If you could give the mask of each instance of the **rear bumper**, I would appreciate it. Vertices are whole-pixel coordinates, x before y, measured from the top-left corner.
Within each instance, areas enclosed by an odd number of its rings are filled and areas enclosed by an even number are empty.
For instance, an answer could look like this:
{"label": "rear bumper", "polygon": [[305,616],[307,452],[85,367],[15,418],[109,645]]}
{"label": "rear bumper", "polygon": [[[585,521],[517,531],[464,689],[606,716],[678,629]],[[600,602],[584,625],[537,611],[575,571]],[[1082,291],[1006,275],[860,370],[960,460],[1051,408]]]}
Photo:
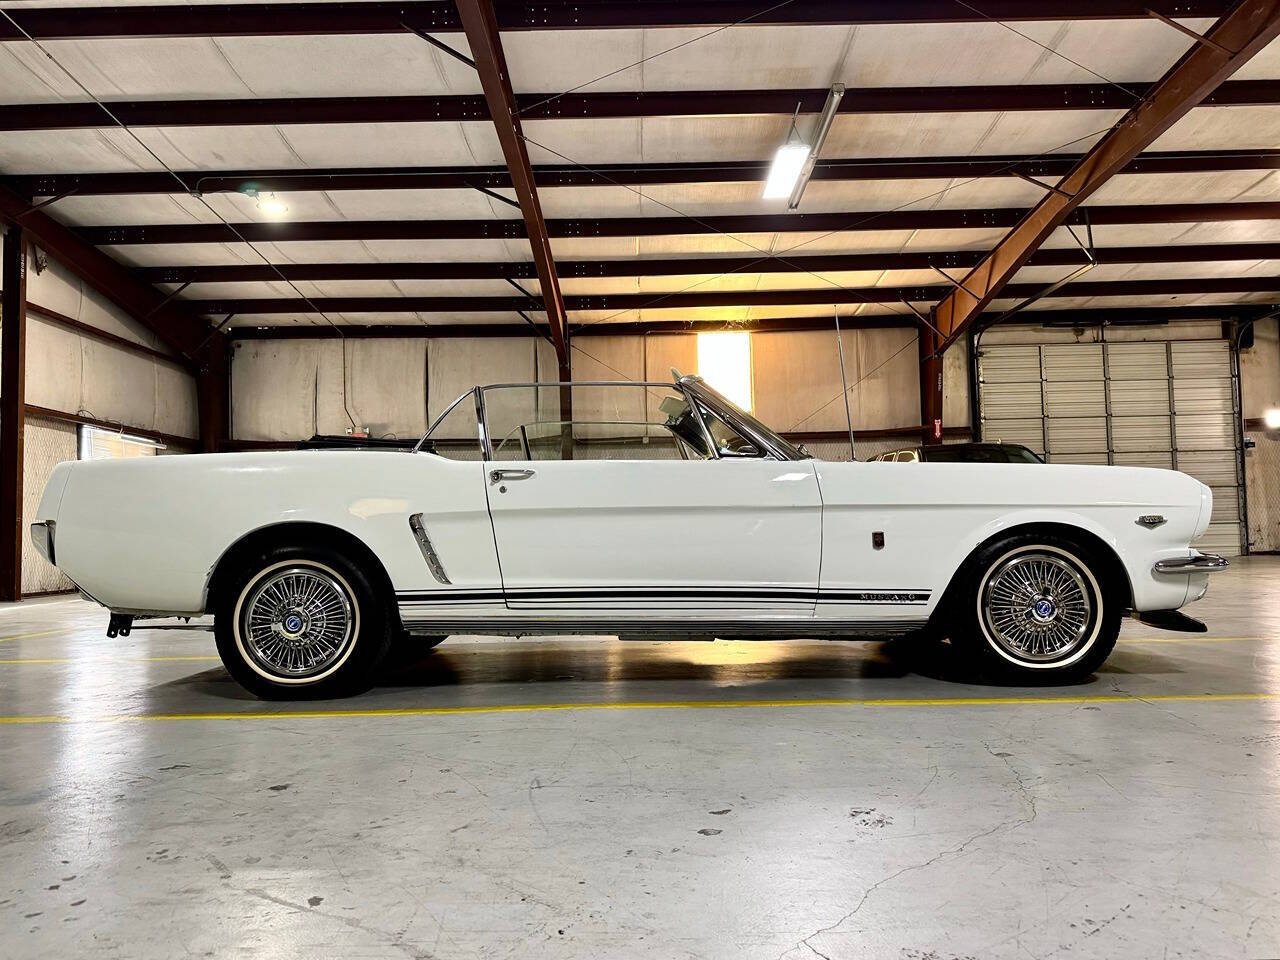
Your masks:
{"label": "rear bumper", "polygon": [[1193,552],[1191,556],[1168,558],[1157,561],[1152,567],[1153,573],[1165,575],[1192,574],[1199,574],[1215,572],[1225,569],[1229,566],[1229,561],[1220,555],[1208,554]]}
{"label": "rear bumper", "polygon": [[55,555],[55,534],[56,524],[53,520],[33,522],[30,526],[30,533],[32,542],[38,554],[50,563],[56,566]]}

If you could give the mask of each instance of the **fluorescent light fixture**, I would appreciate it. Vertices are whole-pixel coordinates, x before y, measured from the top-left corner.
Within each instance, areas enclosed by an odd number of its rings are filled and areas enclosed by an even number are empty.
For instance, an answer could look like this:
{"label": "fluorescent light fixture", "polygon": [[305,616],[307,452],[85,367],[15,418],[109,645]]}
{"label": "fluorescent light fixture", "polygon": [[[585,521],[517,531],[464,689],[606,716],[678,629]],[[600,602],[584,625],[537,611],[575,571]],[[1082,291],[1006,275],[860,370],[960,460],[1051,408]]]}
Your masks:
{"label": "fluorescent light fixture", "polygon": [[287,213],[289,209],[287,203],[280,199],[272,192],[267,194],[257,193],[256,198],[256,204],[258,209],[267,216],[278,217]]}
{"label": "fluorescent light fixture", "polygon": [[1280,408],[1272,408],[1265,411],[1263,417],[1263,421],[1266,428],[1270,430],[1280,430]]}
{"label": "fluorescent light fixture", "polygon": [[812,139],[811,149],[800,175],[789,197],[788,211],[797,209],[832,126],[845,90],[844,83],[832,84]]}
{"label": "fluorescent light fixture", "polygon": [[752,373],[750,333],[745,332],[698,333],[698,373],[707,383],[741,408],[748,411],[752,409]]}
{"label": "fluorescent light fixture", "polygon": [[808,145],[798,140],[790,140],[778,148],[773,159],[763,193],[763,199],[782,199],[790,197],[799,180],[809,156],[810,150]]}

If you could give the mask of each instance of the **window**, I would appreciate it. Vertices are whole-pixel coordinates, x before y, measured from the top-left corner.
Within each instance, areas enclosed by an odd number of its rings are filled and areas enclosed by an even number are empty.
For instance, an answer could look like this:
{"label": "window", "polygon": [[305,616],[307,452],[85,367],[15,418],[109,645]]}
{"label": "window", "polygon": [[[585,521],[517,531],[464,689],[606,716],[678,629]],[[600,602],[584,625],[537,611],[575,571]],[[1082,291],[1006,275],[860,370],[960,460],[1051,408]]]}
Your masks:
{"label": "window", "polygon": [[718,456],[722,458],[763,458],[766,454],[699,402],[699,410],[715,445]]}
{"label": "window", "polygon": [[149,439],[89,425],[79,425],[78,454],[80,460],[121,459],[156,455],[157,451],[164,448],[162,444]]}
{"label": "window", "polygon": [[698,421],[683,393],[671,386],[652,384],[601,384],[584,383],[565,386],[513,386],[484,388],[485,422],[494,461],[573,460],[672,460],[707,459],[711,454]]}
{"label": "window", "polygon": [[753,386],[751,344],[750,334],[746,332],[719,332],[715,333],[698,333],[698,374],[712,387],[744,411],[750,411],[753,407]]}

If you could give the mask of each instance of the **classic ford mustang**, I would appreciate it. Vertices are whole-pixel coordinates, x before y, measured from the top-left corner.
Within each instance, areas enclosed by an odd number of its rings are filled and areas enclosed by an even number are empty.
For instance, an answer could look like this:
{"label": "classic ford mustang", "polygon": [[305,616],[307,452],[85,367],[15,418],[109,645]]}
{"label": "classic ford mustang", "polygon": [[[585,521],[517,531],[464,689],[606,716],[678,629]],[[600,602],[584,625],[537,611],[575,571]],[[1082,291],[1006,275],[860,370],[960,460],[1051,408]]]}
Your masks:
{"label": "classic ford mustang", "polygon": [[110,634],[127,633],[134,616],[213,615],[218,649],[229,673],[252,692],[271,699],[332,696],[364,689],[393,641],[433,645],[451,634],[612,634],[627,638],[753,638],[886,636],[920,631],[947,637],[989,671],[1054,682],[1077,679],[1095,670],[1112,651],[1125,612],[1177,629],[1204,627],[1173,611],[1205,594],[1208,573],[1227,564],[1190,546],[1208,527],[1212,502],[1209,488],[1182,473],[1159,469],[1028,464],[822,462],[778,435],[693,376],[670,383],[508,384],[474,388],[452,403],[413,450],[306,450],[62,463],[51,475],[31,530],[36,547],[89,597],[112,611]]}

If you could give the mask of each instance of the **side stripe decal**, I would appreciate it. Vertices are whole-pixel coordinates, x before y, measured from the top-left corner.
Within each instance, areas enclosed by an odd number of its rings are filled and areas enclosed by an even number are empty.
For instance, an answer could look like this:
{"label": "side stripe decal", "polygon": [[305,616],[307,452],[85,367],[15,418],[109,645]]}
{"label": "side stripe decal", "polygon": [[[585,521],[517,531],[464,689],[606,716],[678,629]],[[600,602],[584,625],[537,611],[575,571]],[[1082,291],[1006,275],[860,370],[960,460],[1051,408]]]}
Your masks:
{"label": "side stripe decal", "polygon": [[487,601],[502,602],[506,600],[533,602],[654,599],[681,600],[736,599],[753,601],[772,600],[787,600],[801,602],[872,604],[922,604],[928,602],[932,591],[917,589],[895,590],[834,590],[774,589],[757,590],[747,587],[709,588],[620,588],[518,589],[505,592],[501,590],[467,590],[411,591],[397,593],[397,600],[402,603],[446,604],[469,601]]}

